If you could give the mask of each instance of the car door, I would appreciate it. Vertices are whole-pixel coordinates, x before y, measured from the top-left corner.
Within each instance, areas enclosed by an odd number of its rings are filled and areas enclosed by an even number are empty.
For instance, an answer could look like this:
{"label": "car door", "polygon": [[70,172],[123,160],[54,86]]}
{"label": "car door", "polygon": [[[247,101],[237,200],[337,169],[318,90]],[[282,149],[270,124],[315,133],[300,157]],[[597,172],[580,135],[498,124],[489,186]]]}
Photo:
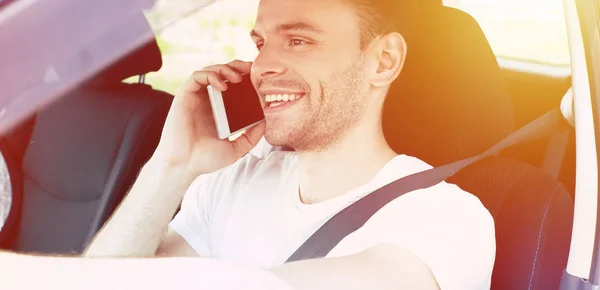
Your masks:
{"label": "car door", "polygon": [[600,285],[600,248],[598,214],[598,146],[600,139],[600,117],[598,109],[600,102],[600,93],[598,85],[600,81],[600,40],[599,36],[600,22],[598,16],[599,1],[595,0],[564,0],[570,46],[571,64],[573,74],[572,81],[574,97],[573,108],[576,132],[576,182],[574,222],[568,262],[566,270],[563,275],[561,289],[597,289]]}

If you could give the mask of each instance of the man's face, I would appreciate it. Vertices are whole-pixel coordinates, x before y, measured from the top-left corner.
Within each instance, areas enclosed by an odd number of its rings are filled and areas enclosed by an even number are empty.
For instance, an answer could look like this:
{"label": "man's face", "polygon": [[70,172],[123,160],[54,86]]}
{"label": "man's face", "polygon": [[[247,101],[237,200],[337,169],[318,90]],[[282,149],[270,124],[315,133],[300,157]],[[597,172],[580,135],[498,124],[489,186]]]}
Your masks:
{"label": "man's face", "polygon": [[357,125],[364,114],[369,87],[365,80],[364,57],[360,47],[360,36],[356,13],[353,8],[341,0],[261,0],[257,20],[252,35],[253,39],[260,51],[252,69],[252,80],[261,97],[266,120],[265,136],[268,142],[274,145],[291,147],[299,151],[315,151],[324,150],[337,141],[346,132]]}

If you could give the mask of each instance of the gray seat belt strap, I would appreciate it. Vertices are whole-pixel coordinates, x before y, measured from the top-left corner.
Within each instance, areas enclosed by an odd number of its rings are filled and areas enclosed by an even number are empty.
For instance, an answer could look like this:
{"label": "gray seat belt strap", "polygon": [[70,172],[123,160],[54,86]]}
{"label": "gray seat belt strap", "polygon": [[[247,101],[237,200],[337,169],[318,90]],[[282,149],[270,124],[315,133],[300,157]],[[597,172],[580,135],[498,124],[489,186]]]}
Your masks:
{"label": "gray seat belt strap", "polygon": [[565,124],[559,108],[545,114],[512,134],[491,148],[479,155],[407,176],[397,180],[365,196],[339,212],[326,222],[291,255],[287,262],[325,257],[340,241],[363,226],[377,211],[396,198],[408,192],[431,187],[452,176],[462,169],[487,157],[495,155],[507,148],[539,138],[548,136]]}
{"label": "gray seat belt strap", "polygon": [[562,167],[567,150],[571,133],[569,130],[566,130],[557,132],[550,136],[548,144],[542,165],[542,169],[543,169],[556,179],[559,175]]}

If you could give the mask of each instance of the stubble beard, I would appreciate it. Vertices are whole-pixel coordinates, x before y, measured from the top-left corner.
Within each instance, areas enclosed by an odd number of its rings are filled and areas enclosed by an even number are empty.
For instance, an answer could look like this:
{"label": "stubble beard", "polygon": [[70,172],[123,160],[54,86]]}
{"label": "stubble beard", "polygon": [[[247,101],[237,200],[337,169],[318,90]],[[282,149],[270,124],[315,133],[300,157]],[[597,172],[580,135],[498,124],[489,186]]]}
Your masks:
{"label": "stubble beard", "polygon": [[318,97],[320,102],[306,102],[305,111],[299,120],[288,126],[281,124],[267,124],[265,137],[270,144],[277,146],[282,146],[294,149],[297,152],[322,152],[334,146],[354,127],[358,124],[365,111],[365,100],[362,94],[364,79],[362,75],[364,64],[362,57],[358,57],[348,68],[333,76],[329,81],[320,83],[321,91]]}

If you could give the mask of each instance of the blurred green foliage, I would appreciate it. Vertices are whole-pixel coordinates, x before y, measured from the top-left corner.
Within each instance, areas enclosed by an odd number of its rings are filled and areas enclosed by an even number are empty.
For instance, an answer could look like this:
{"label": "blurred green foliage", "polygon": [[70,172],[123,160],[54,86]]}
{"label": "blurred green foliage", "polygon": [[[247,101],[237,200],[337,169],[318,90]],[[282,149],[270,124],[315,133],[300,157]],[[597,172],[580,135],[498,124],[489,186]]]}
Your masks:
{"label": "blurred green foliage", "polygon": [[[247,34],[254,25],[258,0],[221,0],[156,34],[156,38],[163,55],[163,68],[157,73],[152,73],[147,76],[147,83],[158,89],[174,94],[182,82],[195,70],[208,65],[225,62],[242,57],[251,60],[255,49]],[[562,7],[559,0],[445,0],[445,3],[463,10],[470,14],[478,21],[496,54],[501,57],[551,65],[568,66],[570,61],[568,43]],[[127,81],[137,81],[137,78],[132,78]]]}

